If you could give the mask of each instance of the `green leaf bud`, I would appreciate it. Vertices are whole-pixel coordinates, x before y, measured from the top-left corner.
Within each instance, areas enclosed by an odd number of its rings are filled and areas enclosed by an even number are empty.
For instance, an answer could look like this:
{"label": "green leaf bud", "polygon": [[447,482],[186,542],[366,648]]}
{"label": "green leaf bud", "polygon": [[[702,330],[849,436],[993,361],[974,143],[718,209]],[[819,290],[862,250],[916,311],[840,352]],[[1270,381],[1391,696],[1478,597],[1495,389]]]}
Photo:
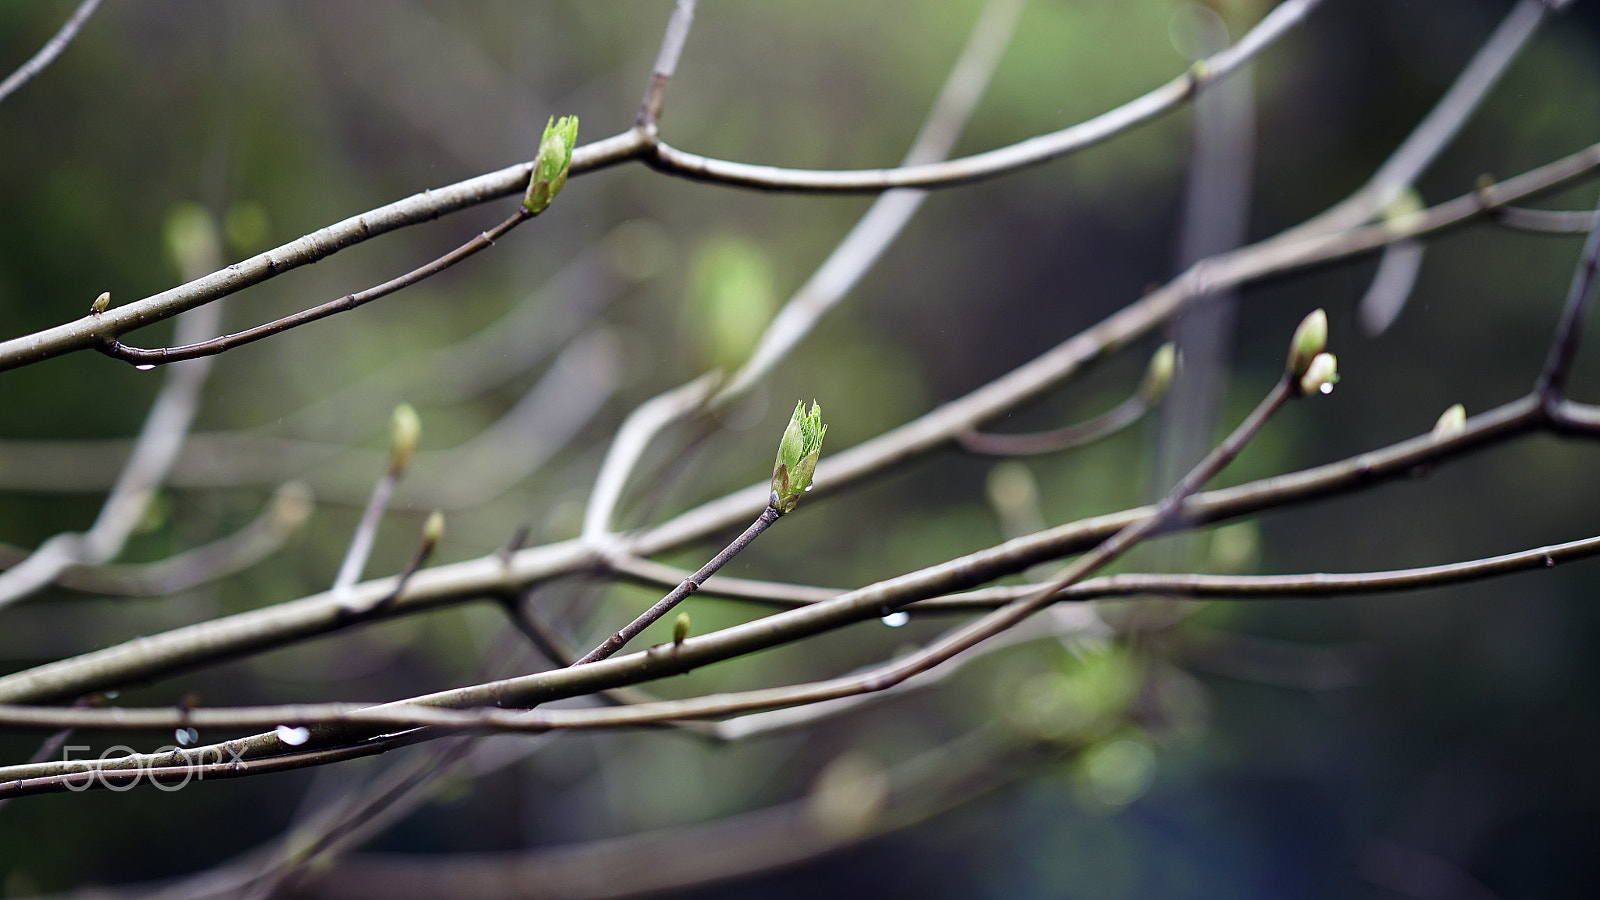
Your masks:
{"label": "green leaf bud", "polygon": [[801,495],[809,490],[827,427],[822,424],[820,406],[814,400],[810,411],[806,410],[802,400],[797,406],[780,442],[772,482],[772,492],[769,504],[781,515],[791,512],[799,501]]}
{"label": "green leaf bud", "polygon": [[672,628],[672,637],[674,646],[680,646],[689,635],[690,631],[690,617],[688,613],[680,611],[675,617]]}
{"label": "green leaf bud", "polygon": [[1314,358],[1325,350],[1328,336],[1328,325],[1325,311],[1319,308],[1307,315],[1298,326],[1291,340],[1291,347],[1286,369],[1295,380],[1303,379]]}
{"label": "green leaf bud", "polygon": [[435,509],[429,515],[425,521],[422,531],[422,537],[423,551],[430,554],[437,546],[442,539],[445,529],[445,520],[442,510]]}
{"label": "green leaf bud", "polygon": [[1339,380],[1336,359],[1333,354],[1324,352],[1318,354],[1311,360],[1299,381],[1300,392],[1304,395],[1331,393],[1334,384]]}
{"label": "green leaf bud", "polygon": [[552,116],[542,137],[539,149],[534,161],[529,185],[523,203],[524,208],[533,215],[541,214],[565,185],[575,144],[578,122],[577,116],[564,116],[558,121]]}
{"label": "green leaf bud", "polygon": [[1465,426],[1466,415],[1463,404],[1457,403],[1446,409],[1441,415],[1432,429],[1433,436],[1437,438],[1447,438],[1462,432]]}
{"label": "green leaf bud", "polygon": [[1168,391],[1175,376],[1179,361],[1176,346],[1173,342],[1167,342],[1160,346],[1151,358],[1139,393],[1145,401],[1152,404],[1158,402]]}
{"label": "green leaf bud", "polygon": [[109,306],[111,296],[109,292],[102,292],[93,302],[91,306],[91,312],[97,315],[104,312]]}
{"label": "green leaf bud", "polygon": [[409,466],[420,438],[420,418],[415,410],[410,404],[402,403],[395,408],[391,421],[390,444],[390,470],[397,473],[402,472]]}

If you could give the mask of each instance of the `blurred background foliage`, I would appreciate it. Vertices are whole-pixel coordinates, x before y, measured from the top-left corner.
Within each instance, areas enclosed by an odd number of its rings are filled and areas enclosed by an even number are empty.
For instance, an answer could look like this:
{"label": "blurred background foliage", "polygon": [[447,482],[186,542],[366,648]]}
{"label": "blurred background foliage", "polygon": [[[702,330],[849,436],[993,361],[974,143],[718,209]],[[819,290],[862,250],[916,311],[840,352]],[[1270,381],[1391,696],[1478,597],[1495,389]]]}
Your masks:
{"label": "blurred background foliage", "polygon": [[[656,732],[547,739],[523,762],[445,791],[370,847],[409,854],[525,848],[693,823],[827,791],[977,728],[1047,747],[1094,733],[1083,753],[1027,753],[993,790],[917,825],[815,862],[696,896],[810,896],[827,884],[890,897],[1460,897],[1578,897],[1599,878],[1600,806],[1595,562],[1472,585],[1365,599],[1153,608],[1174,623],[1121,650],[1037,641],[968,668],[941,689],[802,731],[721,747]],[[707,187],[627,166],[575,179],[548,214],[480,257],[392,298],[219,358],[191,446],[123,561],[157,560],[241,528],[285,480],[307,481],[319,501],[304,531],[263,565],[172,597],[101,600],[59,588],[3,613],[0,654],[9,670],[326,588],[381,461],[389,410],[406,399],[423,413],[423,449],[367,572],[401,569],[430,507],[448,510],[441,562],[490,553],[526,523],[535,542],[572,537],[607,439],[630,408],[669,386],[744,357],[775,307],[807,277],[871,199],[775,195]],[[171,233],[208,217],[231,262],[383,203],[530,158],[547,115],[579,114],[585,143],[629,127],[670,3],[170,1],[105,5],[59,61],[0,106],[0,321],[8,338],[79,317],[102,290],[124,303],[180,283]],[[683,440],[647,461],[665,487],[632,491],[621,522],[638,526],[759,479],[793,398],[821,400],[836,453],[1010,370],[1174,276],[1190,136],[1187,110],[1064,160],[934,195],[880,264],[771,379],[704,440]],[[1431,241],[1414,296],[1390,331],[1367,338],[1353,312],[1376,263],[1355,261],[1245,289],[1221,428],[1233,424],[1276,377],[1292,325],[1312,307],[1328,307],[1344,380],[1330,398],[1288,409],[1222,478],[1227,484],[1330,461],[1424,431],[1451,402],[1475,413],[1525,392],[1540,366],[1580,239],[1532,236],[1479,225]],[[750,4],[705,0],[667,100],[662,135],[679,147],[723,158],[813,168],[890,166],[908,144],[982,4],[921,2]],[[1447,86],[1510,4],[1332,0],[1254,66],[1259,125],[1249,235],[1254,240],[1306,219],[1361,185]],[[1201,571],[1358,571],[1435,564],[1586,536],[1597,530],[1595,447],[1542,437],[1498,447],[1413,479],[1204,533],[1184,551]],[[1037,493],[1040,521],[1055,524],[1149,499],[1155,429],[1143,425],[1088,449],[1006,463],[946,451],[790,517],[730,566],[729,574],[850,587],[994,544],[1007,533],[989,498],[996,474]],[[0,811],[0,885],[13,894],[198,872],[282,832],[302,806],[348,790],[381,760],[310,772],[157,791],[31,797]],[[24,547],[89,523],[163,376],[82,352],[0,375],[0,541]],[[958,152],[983,150],[1081,121],[1183,71],[1172,30],[1188,3],[1033,0]],[[389,699],[476,681],[507,629],[495,611],[470,605],[365,628],[123,692],[126,700],[169,703],[194,690],[208,703]],[[1428,203],[1463,194],[1484,171],[1504,178],[1594,142],[1600,111],[1595,9],[1555,16],[1417,188]],[[368,242],[224,301],[230,331],[383,281],[466,240],[511,210],[512,199]],[[917,619],[897,633],[865,626],[673,680],[673,695],[836,675],[949,625]],[[995,426],[1019,432],[1088,417],[1131,393],[1154,342],[1121,352]],[[555,626],[587,640],[656,596],[644,588],[562,581],[537,596]],[[30,57],[75,4],[0,3],[0,69]],[[1097,733],[1092,710],[1125,710],[1140,679],[1160,708]],[[692,600],[696,632],[751,618],[748,605]],[[1266,10],[1265,2],[1215,3],[1235,37]],[[1589,182],[1546,198],[1552,208],[1592,207]],[[1581,362],[1572,394],[1595,399],[1600,367]],[[26,759],[38,736],[6,734],[5,759]],[[151,346],[171,335],[165,324],[134,335]],[[706,546],[666,557],[694,568]]]}

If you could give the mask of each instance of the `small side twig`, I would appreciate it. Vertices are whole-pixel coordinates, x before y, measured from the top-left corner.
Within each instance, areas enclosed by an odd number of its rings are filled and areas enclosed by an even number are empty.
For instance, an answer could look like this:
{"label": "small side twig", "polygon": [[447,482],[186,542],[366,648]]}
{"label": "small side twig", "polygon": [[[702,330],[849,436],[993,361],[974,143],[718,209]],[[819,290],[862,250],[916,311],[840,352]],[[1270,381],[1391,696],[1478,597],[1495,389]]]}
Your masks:
{"label": "small side twig", "polygon": [[1585,319],[1600,271],[1600,203],[1591,215],[1590,229],[1571,283],[1560,322],[1552,342],[1549,355],[1537,382],[1536,393],[1547,410],[1551,410],[1565,398],[1565,390],[1581,339],[1581,326]]}
{"label": "small side twig", "polygon": [[[360,578],[372,551],[379,525],[397,486],[413,459],[420,436],[420,421],[414,409],[408,404],[401,404],[394,410],[391,425],[389,465],[376,483],[356,528],[331,588],[331,593],[340,599],[343,614],[351,615],[365,610],[350,596],[351,590]],[[370,604],[368,608],[373,608],[385,601],[381,599]]]}
{"label": "small side twig", "polygon": [[0,102],[52,63],[77,35],[89,17],[99,5],[100,0],[83,0],[66,22],[40,49],[36,54],[21,65],[0,84]]}
{"label": "small side twig", "polygon": [[601,644],[572,664],[583,665],[607,658],[622,648],[631,639],[663,616],[691,594],[707,579],[747,546],[780,517],[776,506],[768,505],[752,525],[713,558],[654,605],[622,629],[614,633]]}
{"label": "small side twig", "polygon": [[445,270],[492,245],[515,227],[534,215],[520,205],[516,212],[498,225],[439,258],[387,282],[246,330],[208,340],[169,347],[149,349],[130,346],[110,336],[104,337],[97,347],[102,354],[140,366],[151,366],[215,355],[360,306],[422,281]]}
{"label": "small side twig", "polygon": [[1099,416],[1054,430],[1024,434],[995,434],[969,429],[958,434],[956,440],[963,450],[973,454],[1007,456],[1034,455],[1057,452],[1101,440],[1137,422],[1161,400],[1170,386],[1177,367],[1176,347],[1169,343],[1159,348],[1153,357],[1141,386],[1135,394]]}
{"label": "small side twig", "polygon": [[656,62],[636,119],[636,127],[653,133],[661,111],[667,85],[675,71],[693,20],[697,0],[677,0],[665,31]]}

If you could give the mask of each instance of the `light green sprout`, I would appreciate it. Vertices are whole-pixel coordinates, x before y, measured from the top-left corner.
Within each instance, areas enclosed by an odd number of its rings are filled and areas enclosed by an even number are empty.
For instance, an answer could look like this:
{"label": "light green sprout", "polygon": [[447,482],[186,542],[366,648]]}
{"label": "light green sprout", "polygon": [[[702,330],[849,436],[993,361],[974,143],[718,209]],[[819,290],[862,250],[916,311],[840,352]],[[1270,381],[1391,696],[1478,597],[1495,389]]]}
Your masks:
{"label": "light green sprout", "polygon": [[781,439],[772,480],[772,492],[769,502],[780,516],[794,509],[803,493],[809,490],[820,453],[820,449],[827,429],[821,420],[820,406],[814,401],[809,411],[805,410],[803,401],[799,403]]}
{"label": "light green sprout", "polygon": [[576,139],[578,120],[577,116],[565,116],[558,120],[552,116],[542,137],[523,205],[533,215],[538,215],[546,209],[565,184]]}

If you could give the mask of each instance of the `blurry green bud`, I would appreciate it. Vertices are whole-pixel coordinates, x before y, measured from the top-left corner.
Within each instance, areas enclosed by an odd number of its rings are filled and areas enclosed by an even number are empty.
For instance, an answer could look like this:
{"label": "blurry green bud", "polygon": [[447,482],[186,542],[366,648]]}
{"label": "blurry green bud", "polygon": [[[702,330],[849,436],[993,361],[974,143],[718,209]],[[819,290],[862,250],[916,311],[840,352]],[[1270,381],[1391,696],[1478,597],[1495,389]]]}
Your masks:
{"label": "blurry green bud", "polygon": [[91,306],[91,312],[94,314],[99,314],[105,311],[109,306],[111,296],[109,292],[102,292],[93,302]]}
{"label": "blurry green bud", "polygon": [[564,116],[558,121],[552,116],[543,135],[534,163],[529,185],[522,205],[533,215],[541,214],[565,185],[575,143],[578,124],[577,116]]}
{"label": "blurry green bud", "polygon": [[1384,224],[1395,229],[1405,229],[1425,208],[1425,204],[1420,194],[1415,188],[1407,186],[1396,193],[1381,209],[1381,218]]}
{"label": "blurry green bud", "polygon": [[1443,438],[1454,436],[1464,430],[1466,416],[1463,404],[1457,403],[1446,409],[1441,415],[1433,428],[1432,433],[1434,437]]}
{"label": "blurry green bud", "polygon": [[1306,316],[1298,326],[1291,340],[1291,348],[1287,365],[1287,371],[1295,380],[1303,379],[1314,359],[1325,350],[1328,336],[1328,326],[1326,314],[1320,307]]}
{"label": "blurry green bud", "polygon": [[686,612],[679,612],[675,618],[672,629],[673,642],[674,646],[680,646],[689,635],[690,631],[690,615]]}
{"label": "blurry green bud", "polygon": [[445,527],[445,521],[442,510],[435,509],[429,515],[425,521],[422,531],[422,539],[424,552],[431,553],[443,538]]}
{"label": "blurry green bud", "polygon": [[177,203],[168,213],[163,226],[165,246],[181,277],[188,279],[197,278],[218,267],[223,259],[220,230],[215,218],[205,206],[192,202]]}
{"label": "blurry green bud", "polygon": [[274,495],[272,511],[274,528],[281,534],[287,534],[301,527],[308,520],[313,508],[314,498],[310,488],[304,482],[290,481],[281,486]]}
{"label": "blurry green bud", "polygon": [[821,420],[820,406],[814,401],[808,412],[801,401],[797,406],[781,440],[772,480],[772,493],[769,503],[781,515],[793,510],[803,493],[809,491],[826,429]]}
{"label": "blurry green bud", "polygon": [[1157,403],[1170,388],[1178,366],[1178,357],[1175,344],[1170,341],[1160,346],[1150,360],[1139,394],[1149,403]]}
{"label": "blurry green bud", "polygon": [[1331,393],[1333,386],[1339,380],[1335,355],[1324,352],[1316,355],[1311,361],[1298,382],[1302,394],[1307,395],[1318,393],[1324,394]]}
{"label": "blurry green bud", "polygon": [[402,472],[409,466],[420,438],[420,418],[415,410],[410,404],[402,403],[395,408],[391,421],[390,456],[390,467],[393,472]]}

